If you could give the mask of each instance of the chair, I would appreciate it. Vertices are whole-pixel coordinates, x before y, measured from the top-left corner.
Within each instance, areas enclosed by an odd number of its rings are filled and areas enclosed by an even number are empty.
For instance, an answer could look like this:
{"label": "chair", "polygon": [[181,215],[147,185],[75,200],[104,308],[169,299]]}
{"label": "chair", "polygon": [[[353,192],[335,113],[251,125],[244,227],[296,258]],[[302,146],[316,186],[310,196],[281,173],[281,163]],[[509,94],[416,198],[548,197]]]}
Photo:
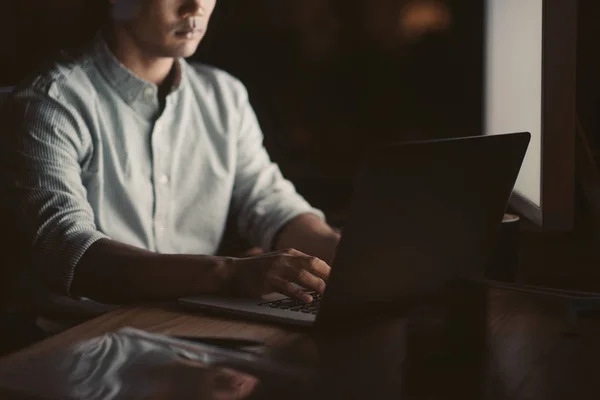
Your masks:
{"label": "chair", "polygon": [[[0,232],[1,241],[0,246],[0,308],[6,304],[3,303],[7,300],[2,297],[7,295],[10,283],[9,275],[10,267],[15,262],[11,238],[13,237],[7,232]],[[6,134],[1,130],[4,128],[4,124],[2,120],[3,112],[3,106],[10,96],[13,90],[13,87],[0,87],[0,135]],[[9,213],[5,212],[6,210],[0,209],[0,229],[10,230]],[[0,166],[3,165],[2,160],[0,160]]]}
{"label": "chair", "polygon": [[[0,255],[0,335],[2,339],[0,342],[0,355],[6,354],[40,340],[46,336],[42,332],[35,324],[35,320],[30,316],[7,311],[5,308],[12,281],[11,277],[14,266],[17,261],[15,251],[15,243],[11,240],[15,237],[8,232],[1,232]],[[2,130],[4,126],[2,119],[2,108],[10,96],[14,88],[12,87],[0,87],[0,135],[4,134]],[[0,210],[0,229],[6,229],[10,231],[11,221],[9,221],[9,215],[4,210]]]}
{"label": "chair", "polygon": [[0,108],[10,95],[14,89],[14,87],[0,87]]}
{"label": "chair", "polygon": [[[2,198],[0,202],[0,303],[0,309],[6,309],[12,294],[13,294],[14,274],[20,262],[22,248],[16,233],[15,233],[18,221],[10,210],[7,210],[9,202],[7,198]],[[10,111],[5,106],[15,87],[0,87],[0,137],[9,134],[4,130],[8,121],[5,118]],[[0,159],[0,168],[6,168],[6,160]],[[1,176],[6,171],[0,171]],[[0,157],[5,156],[1,152]],[[1,147],[7,144],[0,144]],[[4,194],[0,192],[0,197]]]}

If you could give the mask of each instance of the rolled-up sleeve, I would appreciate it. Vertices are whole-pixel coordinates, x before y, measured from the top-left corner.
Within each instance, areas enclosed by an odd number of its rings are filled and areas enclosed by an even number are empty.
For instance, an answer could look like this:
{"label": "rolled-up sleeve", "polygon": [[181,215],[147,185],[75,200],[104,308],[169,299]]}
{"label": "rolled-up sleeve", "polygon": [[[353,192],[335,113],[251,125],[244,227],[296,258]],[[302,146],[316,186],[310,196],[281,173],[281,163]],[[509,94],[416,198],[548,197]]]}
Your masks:
{"label": "rolled-up sleeve", "polygon": [[79,115],[62,102],[59,93],[51,89],[46,91],[29,89],[15,94],[5,107],[4,114],[8,122],[2,141],[3,176],[2,185],[8,200],[8,211],[13,213],[20,229],[21,239],[30,256],[28,260],[31,268],[49,290],[61,295],[70,295],[70,287],[76,266],[84,253],[95,241],[107,237],[96,229],[93,211],[86,197],[86,190],[82,181],[82,163],[91,151],[91,140]]}
{"label": "rolled-up sleeve", "polygon": [[237,138],[237,157],[236,172],[233,196],[233,203],[238,219],[238,226],[241,234],[247,238],[254,245],[259,246],[265,250],[272,249],[275,236],[289,221],[302,214],[311,213],[324,219],[323,213],[309,204],[296,190],[293,184],[282,176],[280,169],[270,158],[263,144],[263,135],[254,111],[249,102],[245,88],[241,84],[238,90],[239,98],[239,126]]}

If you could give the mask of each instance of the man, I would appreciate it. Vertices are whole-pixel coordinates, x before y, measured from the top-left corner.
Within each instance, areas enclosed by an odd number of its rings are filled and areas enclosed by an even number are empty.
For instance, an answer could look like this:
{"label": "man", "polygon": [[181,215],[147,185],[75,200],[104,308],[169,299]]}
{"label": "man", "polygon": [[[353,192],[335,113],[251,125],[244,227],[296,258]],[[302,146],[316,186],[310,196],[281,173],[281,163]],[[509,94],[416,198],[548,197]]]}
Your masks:
{"label": "man", "polygon": [[[184,296],[207,293],[257,296],[274,290],[309,302],[313,298],[297,285],[322,293],[339,236],[324,220],[322,214],[303,200],[270,160],[262,144],[262,134],[243,85],[225,72],[202,65],[194,67],[183,60],[193,54],[205,34],[216,0],[106,0],[110,8],[109,24],[81,54],[64,58],[16,90],[7,108],[10,130],[3,157],[7,163],[3,185],[10,197],[9,210],[16,216],[30,258],[28,264],[44,287],[55,293],[110,304],[157,300],[171,300]],[[268,253],[247,258],[215,257],[230,209],[238,218],[239,232]]]}

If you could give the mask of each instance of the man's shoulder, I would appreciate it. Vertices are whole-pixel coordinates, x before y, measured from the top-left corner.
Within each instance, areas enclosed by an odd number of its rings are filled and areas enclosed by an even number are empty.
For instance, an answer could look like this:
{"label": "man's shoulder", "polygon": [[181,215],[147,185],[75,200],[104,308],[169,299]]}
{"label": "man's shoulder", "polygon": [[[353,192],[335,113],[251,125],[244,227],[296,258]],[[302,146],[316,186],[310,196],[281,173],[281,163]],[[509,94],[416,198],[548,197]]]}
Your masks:
{"label": "man's shoulder", "polygon": [[22,80],[15,88],[14,95],[28,95],[26,94],[47,96],[56,100],[64,100],[67,94],[71,96],[91,92],[93,88],[90,77],[90,69],[92,60],[84,53],[72,51],[70,52],[62,51],[43,63],[34,71]]}
{"label": "man's shoulder", "polygon": [[245,86],[237,77],[226,71],[210,65],[196,62],[188,62],[189,70],[191,70],[190,78],[195,84],[219,97],[224,96],[233,98],[238,101],[247,98],[247,91]]}

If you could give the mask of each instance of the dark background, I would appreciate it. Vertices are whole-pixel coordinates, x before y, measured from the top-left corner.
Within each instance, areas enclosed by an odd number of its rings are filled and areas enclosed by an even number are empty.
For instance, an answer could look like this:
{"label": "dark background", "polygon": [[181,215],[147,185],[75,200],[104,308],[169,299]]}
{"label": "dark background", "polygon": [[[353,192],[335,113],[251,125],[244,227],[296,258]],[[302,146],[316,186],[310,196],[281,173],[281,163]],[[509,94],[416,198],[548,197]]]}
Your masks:
{"label": "dark background", "polygon": [[580,120],[593,147],[597,151],[599,143],[600,123],[599,115],[600,105],[600,50],[598,44],[600,40],[600,2],[592,0],[579,0],[578,5],[579,9],[578,22],[578,67],[577,71],[578,77],[577,91],[578,99],[577,108]]}

